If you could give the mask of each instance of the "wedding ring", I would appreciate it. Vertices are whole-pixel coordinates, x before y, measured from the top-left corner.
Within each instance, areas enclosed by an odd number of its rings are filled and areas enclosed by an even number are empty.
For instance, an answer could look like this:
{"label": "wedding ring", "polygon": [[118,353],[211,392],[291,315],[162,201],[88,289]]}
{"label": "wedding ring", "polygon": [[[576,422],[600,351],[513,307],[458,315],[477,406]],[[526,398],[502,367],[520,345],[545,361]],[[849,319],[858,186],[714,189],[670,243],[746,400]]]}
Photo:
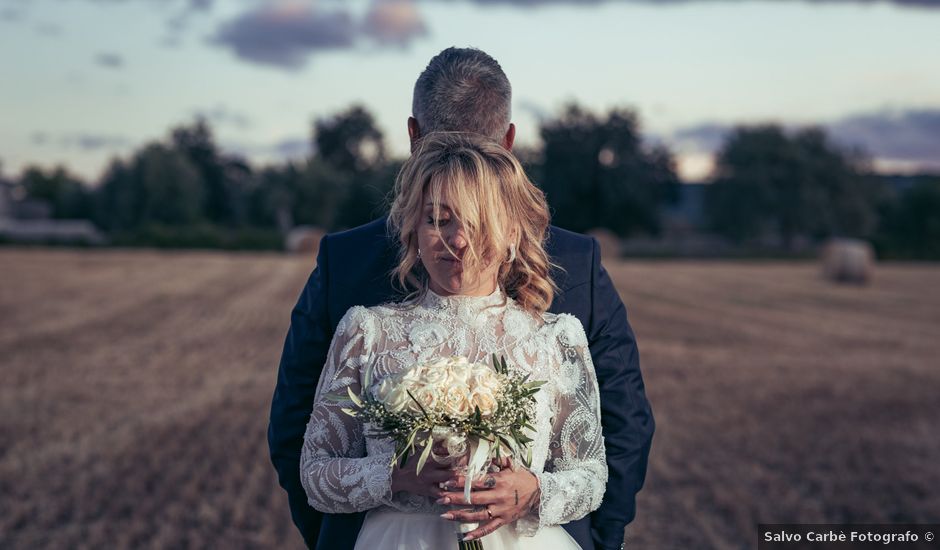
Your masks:
{"label": "wedding ring", "polygon": [[487,515],[490,519],[494,519],[494,517],[491,511],[487,505],[485,508]]}

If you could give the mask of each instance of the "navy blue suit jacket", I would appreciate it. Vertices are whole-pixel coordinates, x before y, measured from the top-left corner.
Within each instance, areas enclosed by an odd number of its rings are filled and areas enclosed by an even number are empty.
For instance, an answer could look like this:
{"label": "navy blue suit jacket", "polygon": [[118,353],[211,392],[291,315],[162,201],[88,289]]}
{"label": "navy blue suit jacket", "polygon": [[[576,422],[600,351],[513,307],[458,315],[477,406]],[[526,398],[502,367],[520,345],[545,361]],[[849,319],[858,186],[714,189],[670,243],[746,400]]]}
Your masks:
{"label": "navy blue suit jacket", "polygon": [[[353,549],[364,514],[323,514],[310,507],[300,481],[299,458],[306,426],[312,410],[314,394],[335,328],[344,313],[354,305],[370,306],[399,299],[388,276],[396,261],[397,243],[387,235],[384,218],[347,231],[325,236],[321,241],[316,265],[294,308],[279,367],[268,432],[269,450],[281,484],[288,494],[292,517],[309,547],[324,549]],[[600,389],[603,431],[610,477],[601,507],[587,518],[563,525],[584,549],[620,548],[625,527],[635,516],[635,496],[643,485],[655,422],[646,397],[634,335],[623,304],[600,260],[600,249],[595,239],[551,226],[546,248],[553,262],[564,268],[552,274],[560,289],[549,311],[574,314],[585,327]]]}

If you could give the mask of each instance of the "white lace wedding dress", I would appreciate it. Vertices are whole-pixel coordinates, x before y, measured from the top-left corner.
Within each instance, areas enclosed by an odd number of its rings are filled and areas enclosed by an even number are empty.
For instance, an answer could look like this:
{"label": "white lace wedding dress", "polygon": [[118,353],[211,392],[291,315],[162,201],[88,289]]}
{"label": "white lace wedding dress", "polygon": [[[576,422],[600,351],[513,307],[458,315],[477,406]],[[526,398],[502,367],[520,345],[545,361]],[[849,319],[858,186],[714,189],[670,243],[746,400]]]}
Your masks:
{"label": "white lace wedding dress", "polygon": [[487,550],[516,549],[577,549],[581,547],[559,525],[585,516],[600,505],[607,479],[597,383],[582,323],[569,314],[529,314],[499,289],[487,297],[441,296],[429,291],[415,303],[350,308],[338,325],[316,393],[315,404],[307,426],[300,464],[302,482],[311,505],[322,512],[345,513],[369,510],[355,548],[432,549],[457,548],[456,523],[438,517],[449,508],[437,505],[429,498],[404,492],[392,493],[390,465],[395,445],[388,439],[365,437],[363,422],[340,411],[349,406],[347,388],[359,394],[362,369],[370,364],[375,382],[414,363],[455,355],[467,356],[471,361],[491,364],[491,354],[504,355],[509,364],[531,372],[532,379],[548,381],[536,395],[536,429],[531,470],[538,478],[542,496],[537,510],[481,539]]}

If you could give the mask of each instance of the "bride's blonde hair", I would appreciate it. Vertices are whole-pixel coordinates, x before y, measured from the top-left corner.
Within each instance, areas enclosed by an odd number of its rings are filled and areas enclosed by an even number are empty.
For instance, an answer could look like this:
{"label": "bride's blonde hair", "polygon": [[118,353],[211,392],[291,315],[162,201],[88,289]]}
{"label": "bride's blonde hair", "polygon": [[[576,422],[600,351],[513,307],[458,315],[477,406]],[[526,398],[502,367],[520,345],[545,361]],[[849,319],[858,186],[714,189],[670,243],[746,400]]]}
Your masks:
{"label": "bride's blonde hair", "polygon": [[[442,204],[448,206],[465,233],[468,244],[462,259],[465,273],[475,273],[494,262],[500,262],[496,282],[526,310],[541,313],[549,308],[557,288],[550,277],[551,263],[544,247],[549,223],[549,213],[544,194],[528,178],[515,156],[495,141],[477,134],[458,132],[433,132],[421,139],[399,173],[393,190],[394,198],[388,219],[389,230],[400,242],[398,263],[391,275],[402,289],[416,295],[427,291],[428,277],[418,256],[417,229],[422,220],[425,203],[433,204],[433,219],[437,230]],[[444,247],[453,252],[445,240]]]}

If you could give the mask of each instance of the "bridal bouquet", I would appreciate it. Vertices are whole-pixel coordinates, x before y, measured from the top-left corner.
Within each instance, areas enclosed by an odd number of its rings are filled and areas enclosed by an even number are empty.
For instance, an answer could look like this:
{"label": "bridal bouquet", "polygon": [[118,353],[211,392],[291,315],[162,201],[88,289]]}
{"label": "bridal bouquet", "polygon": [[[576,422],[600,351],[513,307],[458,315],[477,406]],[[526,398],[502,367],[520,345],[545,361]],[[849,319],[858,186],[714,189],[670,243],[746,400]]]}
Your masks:
{"label": "bridal bouquet", "polygon": [[[417,364],[373,384],[369,369],[364,374],[362,395],[356,395],[347,388],[348,395],[355,407],[342,409],[345,413],[369,423],[372,436],[392,438],[397,448],[391,464],[399,463],[402,468],[411,455],[421,453],[416,466],[419,474],[429,458],[439,459],[432,450],[436,444],[446,448],[448,457],[468,457],[466,480],[464,488],[465,499],[469,502],[472,478],[485,471],[492,458],[515,457],[522,460],[527,467],[531,465],[531,439],[525,432],[533,430],[535,395],[545,382],[529,380],[529,376],[509,369],[504,358],[492,356],[493,367],[480,363],[470,363],[466,357],[456,356]],[[461,524],[461,532],[467,532],[477,526]]]}

